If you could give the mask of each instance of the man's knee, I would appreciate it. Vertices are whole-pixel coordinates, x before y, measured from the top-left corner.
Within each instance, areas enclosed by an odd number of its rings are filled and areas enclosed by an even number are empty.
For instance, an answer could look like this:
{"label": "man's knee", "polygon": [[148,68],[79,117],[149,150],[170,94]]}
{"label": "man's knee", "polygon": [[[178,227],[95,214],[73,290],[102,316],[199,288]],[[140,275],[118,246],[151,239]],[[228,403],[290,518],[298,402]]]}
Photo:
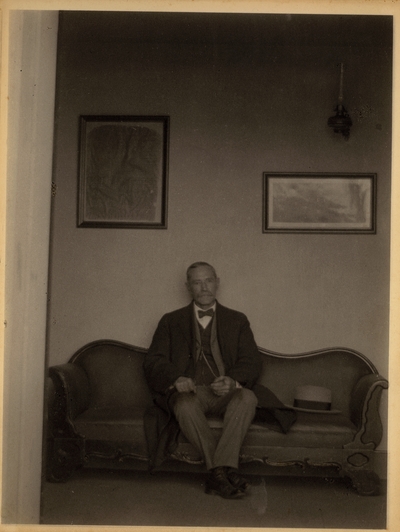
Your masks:
{"label": "man's knee", "polygon": [[198,409],[200,405],[196,394],[183,392],[184,393],[177,393],[175,399],[174,397],[173,410],[177,418],[181,415],[187,415]]}
{"label": "man's knee", "polygon": [[256,408],[257,404],[258,401],[256,396],[253,391],[250,390],[245,388],[240,388],[236,390],[236,392],[234,398],[238,403],[245,407],[250,408],[248,409]]}

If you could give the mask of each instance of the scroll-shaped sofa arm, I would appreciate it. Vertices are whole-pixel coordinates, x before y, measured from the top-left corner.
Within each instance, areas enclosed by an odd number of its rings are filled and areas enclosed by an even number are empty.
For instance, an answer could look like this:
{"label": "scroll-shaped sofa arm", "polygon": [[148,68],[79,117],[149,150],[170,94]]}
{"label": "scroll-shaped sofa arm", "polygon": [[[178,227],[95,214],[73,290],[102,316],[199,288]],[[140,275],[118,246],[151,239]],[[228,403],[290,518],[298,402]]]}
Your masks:
{"label": "scroll-shaped sofa arm", "polygon": [[66,424],[71,427],[74,419],[89,406],[90,392],[90,387],[87,375],[83,368],[75,364],[69,363],[60,365],[49,367],[49,376],[53,381],[55,389],[54,409],[55,423],[60,427]]}
{"label": "scroll-shaped sofa arm", "polygon": [[382,438],[383,430],[379,409],[382,390],[388,388],[388,381],[382,376],[375,374],[370,374],[361,377],[352,390],[350,409],[351,418],[358,430],[352,442],[344,446],[347,448],[362,448],[375,449],[379,444]]}

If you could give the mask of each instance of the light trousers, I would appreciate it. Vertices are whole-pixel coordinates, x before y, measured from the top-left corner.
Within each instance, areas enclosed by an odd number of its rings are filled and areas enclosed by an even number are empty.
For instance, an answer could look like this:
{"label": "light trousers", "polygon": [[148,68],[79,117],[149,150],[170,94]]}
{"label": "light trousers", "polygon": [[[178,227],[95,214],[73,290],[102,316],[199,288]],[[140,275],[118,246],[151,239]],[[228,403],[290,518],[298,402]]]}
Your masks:
{"label": "light trousers", "polygon": [[[197,386],[197,393],[175,393],[172,402],[173,410],[181,430],[190,443],[201,452],[208,470],[220,466],[225,466],[234,468],[238,467],[240,449],[249,427],[255,415],[257,399],[253,392],[245,388],[238,388],[221,397],[214,394],[209,386]],[[223,416],[223,425],[222,434],[219,440],[210,427],[206,416]]]}

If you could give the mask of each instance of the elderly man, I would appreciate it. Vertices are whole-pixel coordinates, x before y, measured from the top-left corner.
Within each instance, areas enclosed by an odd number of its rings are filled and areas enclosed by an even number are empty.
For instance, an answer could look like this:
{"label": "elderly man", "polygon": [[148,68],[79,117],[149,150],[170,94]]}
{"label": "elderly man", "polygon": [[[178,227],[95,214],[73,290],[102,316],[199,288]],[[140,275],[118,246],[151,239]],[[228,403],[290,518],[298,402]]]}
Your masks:
{"label": "elderly man", "polygon": [[[164,315],[160,321],[144,362],[144,370],[149,385],[155,396],[156,404],[173,413],[183,434],[202,453],[209,475],[206,482],[206,493],[214,493],[226,498],[242,498],[249,483],[237,474],[240,447],[256,412],[257,398],[251,389],[260,374],[262,363],[248,320],[244,314],[224,307],[215,300],[220,281],[213,267],[206,262],[197,262],[188,267],[186,286],[192,298],[190,305]],[[218,441],[211,430],[206,417],[211,415],[224,417],[222,434]]]}

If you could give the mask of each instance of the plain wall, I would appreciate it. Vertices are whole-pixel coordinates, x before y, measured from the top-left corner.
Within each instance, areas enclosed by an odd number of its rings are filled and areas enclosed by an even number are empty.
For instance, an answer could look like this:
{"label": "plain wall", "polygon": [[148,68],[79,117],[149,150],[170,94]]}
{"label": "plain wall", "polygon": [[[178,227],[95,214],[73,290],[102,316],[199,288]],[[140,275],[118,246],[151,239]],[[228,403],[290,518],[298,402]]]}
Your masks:
{"label": "plain wall", "polygon": [[38,524],[40,516],[40,492],[42,469],[43,396],[45,369],[46,324],[52,165],[56,58],[57,44],[58,11],[11,11],[8,23],[10,50],[8,97],[8,138],[6,214],[5,318],[3,421],[2,472],[2,500],[1,523]]}
{"label": "plain wall", "polygon": [[[161,16],[154,14],[151,23],[138,25],[134,14],[110,17],[103,33],[96,28],[97,15],[63,13],[59,35],[54,175],[57,190],[53,202],[48,365],[66,362],[76,349],[95,339],[109,338],[147,347],[161,314],[187,304],[184,273],[187,266],[198,259],[213,263],[221,277],[220,302],[247,313],[258,345],[280,352],[295,353],[333,346],[346,346],[364,353],[387,377],[388,351],[391,137],[391,70],[390,21],[338,18],[324,29],[328,17],[304,17],[304,24],[288,16],[261,19],[252,19],[243,27],[237,19],[219,18],[215,24],[202,18],[191,27],[186,18],[169,32]],[[167,230],[77,228],[79,115],[170,115],[168,210]],[[377,234],[262,234],[262,175],[267,172],[377,172]],[[349,141],[332,131],[326,124],[337,102],[340,62],[345,64],[344,103],[353,120]],[[133,31],[122,30],[131,20]]]}

